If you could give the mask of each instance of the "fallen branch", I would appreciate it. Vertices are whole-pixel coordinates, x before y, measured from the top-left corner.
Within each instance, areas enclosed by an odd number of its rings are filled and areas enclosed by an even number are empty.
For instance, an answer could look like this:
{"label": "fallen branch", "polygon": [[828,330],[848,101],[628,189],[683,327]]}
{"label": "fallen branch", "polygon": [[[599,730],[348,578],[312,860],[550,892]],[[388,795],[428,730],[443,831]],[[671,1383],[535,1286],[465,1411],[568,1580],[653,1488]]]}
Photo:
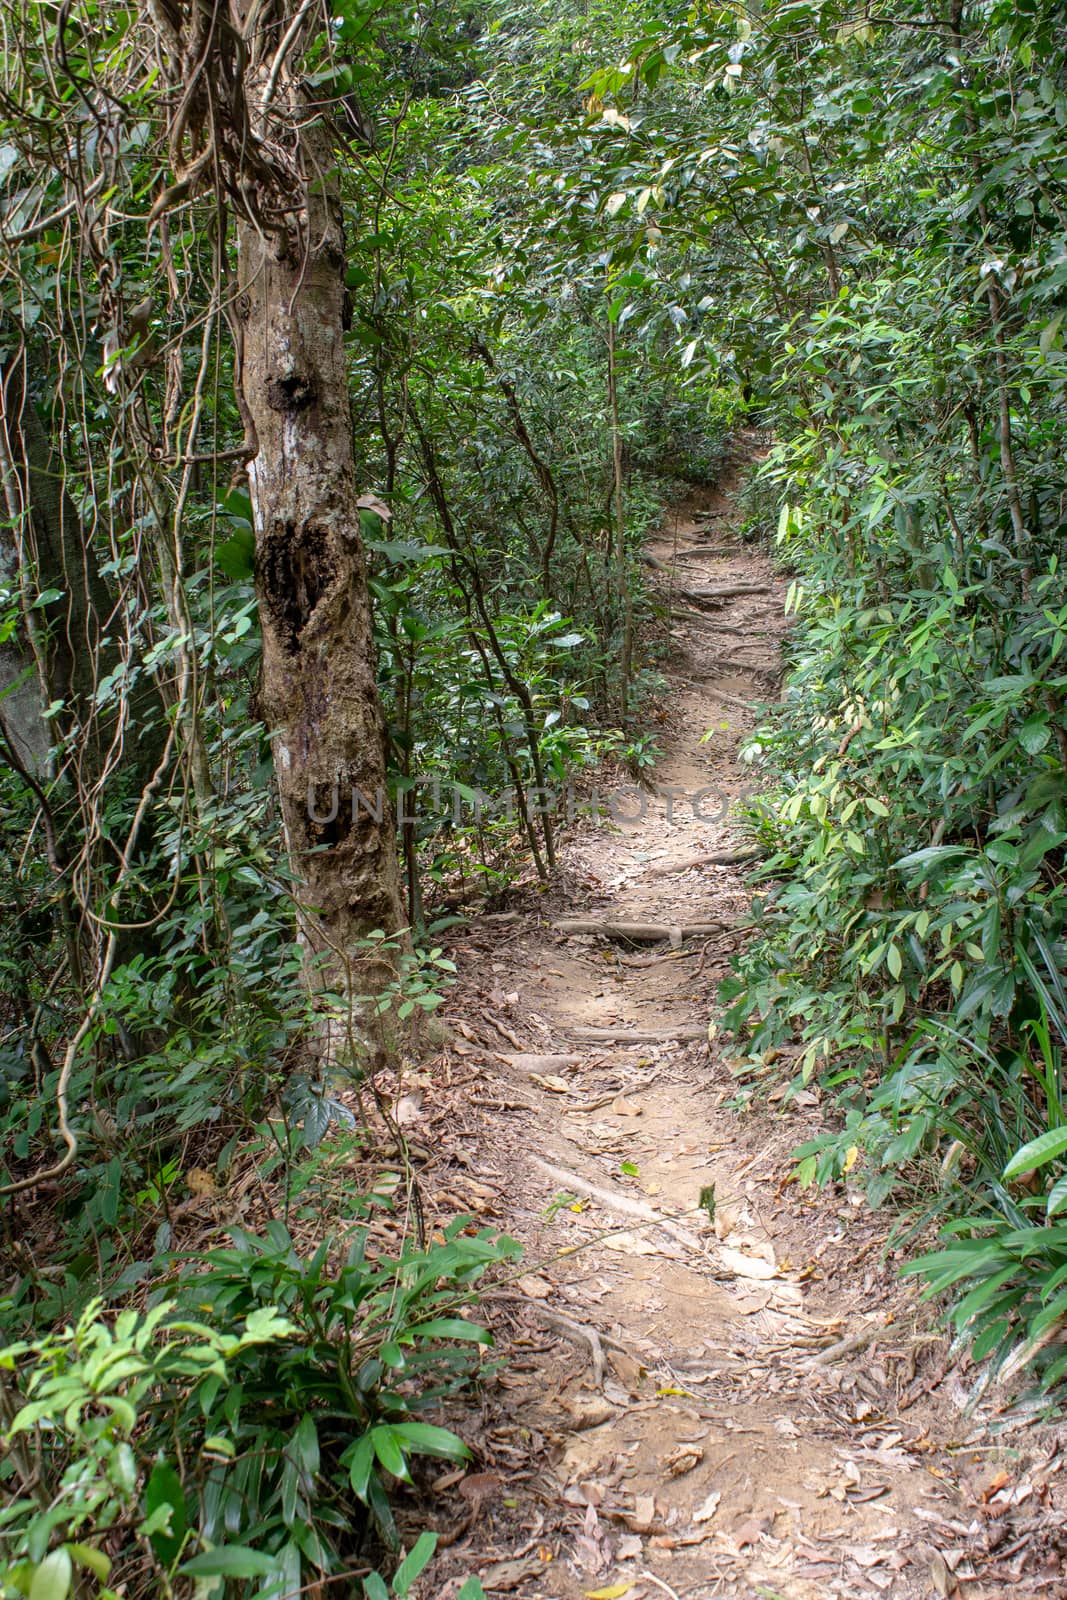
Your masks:
{"label": "fallen branch", "polygon": [[729,546],[709,546],[701,540],[694,540],[686,548],[689,553],[679,556],[680,560],[694,559],[700,556],[706,555],[720,558],[734,556],[741,558],[747,553],[743,547],[735,545]]}
{"label": "fallen branch", "polygon": [[885,1329],[891,1320],[890,1314],[884,1314],[869,1326],[830,1345],[809,1360],[808,1364],[815,1367],[827,1366],[850,1355],[866,1349]]}
{"label": "fallen branch", "polygon": [[699,856],[649,869],[648,875],[657,877],[713,865],[725,866],[744,863],[759,857],[762,853],[758,847],[745,850],[714,853]]}
{"label": "fallen branch", "polygon": [[525,1047],[522,1040],[510,1029],[485,1009],[483,1014],[487,1020],[506,1041],[511,1044],[517,1052],[525,1053]]}
{"label": "fallen branch", "polygon": [[774,664],[752,662],[716,655],[707,662],[708,669],[725,675],[736,676],[776,676],[778,669]]}
{"label": "fallen branch", "polygon": [[628,943],[655,943],[668,941],[677,949],[685,939],[703,937],[723,930],[727,925],[719,921],[679,925],[650,923],[601,921],[578,919],[567,919],[552,924],[553,930],[567,936],[592,935]]}
{"label": "fallen branch", "polygon": [[708,684],[707,689],[710,697],[731,705],[750,711],[754,711],[758,702],[750,701],[713,685]]}
{"label": "fallen branch", "polygon": [[687,625],[698,624],[712,634],[721,634],[744,637],[748,639],[764,639],[771,636],[771,631],[764,628],[753,628],[749,626],[728,624],[699,612],[686,608],[677,608],[676,615]]}
{"label": "fallen branch", "polygon": [[569,1029],[569,1036],[573,1041],[583,1043],[601,1043],[652,1044],[674,1041],[707,1040],[707,1025],[686,1023],[664,1028],[627,1030],[623,1028],[609,1028],[589,1026],[575,1026]]}
{"label": "fallen branch", "polygon": [[703,1246],[698,1237],[683,1227],[662,1216],[650,1206],[625,1195],[602,1188],[569,1169],[557,1167],[534,1155],[531,1162],[567,1190],[587,1195],[608,1210],[618,1215],[658,1227],[688,1249],[703,1255]]}
{"label": "fallen branch", "polygon": [[721,601],[753,595],[769,594],[773,592],[771,585],[761,584],[756,585],[739,583],[731,585],[680,589],[680,594],[685,598],[696,602]]}

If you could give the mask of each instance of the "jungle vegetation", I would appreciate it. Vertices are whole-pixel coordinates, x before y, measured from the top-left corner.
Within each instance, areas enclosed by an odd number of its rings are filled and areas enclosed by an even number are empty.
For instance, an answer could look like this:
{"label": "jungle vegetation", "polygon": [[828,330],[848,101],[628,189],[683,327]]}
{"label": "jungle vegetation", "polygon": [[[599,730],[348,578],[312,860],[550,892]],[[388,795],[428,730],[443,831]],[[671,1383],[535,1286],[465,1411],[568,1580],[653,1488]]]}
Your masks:
{"label": "jungle vegetation", "polygon": [[[384,1251],[376,1219],[411,1215],[410,1181],[354,1198],[338,1180],[338,1155],[362,1139],[339,1083],[372,1100],[376,1070],[425,1030],[450,978],[441,919],[553,876],[558,818],[537,799],[608,759],[654,781],[659,619],[639,561],[643,536],[682,484],[713,482],[737,429],[760,428],[772,447],[745,489],[746,537],[772,546],[791,576],[788,686],[746,750],[763,790],[745,818],[764,855],[753,888],[759,928],[721,997],[745,1101],[781,1079],[822,1088],[827,1131],[796,1155],[801,1184],[862,1177],[871,1200],[945,1237],[913,1262],[976,1356],[1054,1399],[1067,1367],[1067,1040],[1065,448],[1067,444],[1067,36],[1053,0],[785,0],[683,9],[652,0],[229,0],[4,0],[0,12],[0,897],[0,1163],[4,1273],[0,1288],[0,1590],[34,1600],[101,1594],[293,1597],[321,1579],[372,1600],[405,1595],[434,1552],[428,1533],[401,1556],[388,1490],[419,1456],[464,1459],[463,1441],[425,1415],[476,1378],[488,1336],[463,1310],[515,1244],[461,1219],[439,1239],[399,1224]],[[225,1183],[268,1193],[264,1228],[232,1223],[209,1248],[186,1248],[184,1200]]]}

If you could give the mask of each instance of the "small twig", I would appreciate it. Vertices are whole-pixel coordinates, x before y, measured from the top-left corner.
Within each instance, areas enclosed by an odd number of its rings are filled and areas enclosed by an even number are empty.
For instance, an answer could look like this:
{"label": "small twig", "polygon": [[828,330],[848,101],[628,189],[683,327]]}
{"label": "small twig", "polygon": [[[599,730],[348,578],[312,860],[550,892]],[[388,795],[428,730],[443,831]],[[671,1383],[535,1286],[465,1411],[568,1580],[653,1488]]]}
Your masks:
{"label": "small twig", "polygon": [[651,1582],[659,1588],[673,1600],[681,1600],[681,1596],[665,1582],[647,1570],[643,1570],[640,1574],[641,1579]]}

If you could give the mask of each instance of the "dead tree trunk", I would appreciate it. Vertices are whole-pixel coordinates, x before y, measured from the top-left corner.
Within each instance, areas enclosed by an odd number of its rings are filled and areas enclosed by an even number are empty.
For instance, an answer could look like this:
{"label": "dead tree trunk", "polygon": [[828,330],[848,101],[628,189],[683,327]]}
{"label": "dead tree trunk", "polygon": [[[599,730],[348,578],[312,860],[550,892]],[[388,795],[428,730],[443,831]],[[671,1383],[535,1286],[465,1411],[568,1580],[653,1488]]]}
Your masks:
{"label": "dead tree trunk", "polygon": [[232,312],[236,351],[236,396],[245,431],[256,540],[255,568],[263,646],[261,708],[272,738],[278,790],[291,865],[299,882],[304,935],[313,952],[331,953],[330,977],[352,995],[352,958],[362,937],[379,929],[391,935],[403,927],[393,820],[386,789],[385,728],[377,688],[345,360],[344,234],[330,105],[305,93],[303,57],[325,26],[322,9],[296,0],[265,0],[206,7],[193,0],[146,0],[168,88],[168,133],[173,181],[158,195],[151,215],[157,220],[196,191],[213,190],[220,209],[236,218],[239,295]]}
{"label": "dead tree trunk", "polygon": [[244,324],[242,392],[259,444],[248,471],[256,529],[256,576],[263,640],[262,709],[273,738],[275,768],[290,856],[311,914],[305,927],[311,948],[347,956],[361,937],[379,928],[391,934],[403,925],[392,813],[386,790],[385,729],[377,688],[344,353],[344,245],[342,216],[329,139],[321,125],[310,124],[299,134],[304,198],[285,225],[269,231],[248,220],[239,223],[238,242]]}

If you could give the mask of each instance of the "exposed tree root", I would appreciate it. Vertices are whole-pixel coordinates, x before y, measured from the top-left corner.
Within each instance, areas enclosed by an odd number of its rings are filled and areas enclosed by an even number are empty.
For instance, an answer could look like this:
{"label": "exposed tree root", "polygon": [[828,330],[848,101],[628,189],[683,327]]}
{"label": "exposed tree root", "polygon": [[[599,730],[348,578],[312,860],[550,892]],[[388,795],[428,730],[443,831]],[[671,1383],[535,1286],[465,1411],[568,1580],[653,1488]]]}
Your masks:
{"label": "exposed tree root", "polygon": [[683,1042],[707,1039],[707,1024],[684,1023],[658,1029],[632,1029],[575,1025],[568,1030],[569,1036],[573,1041],[582,1043],[651,1044],[673,1041]]}
{"label": "exposed tree root", "polygon": [[596,1185],[570,1169],[558,1167],[533,1155],[531,1163],[567,1190],[586,1195],[617,1215],[657,1227],[698,1255],[703,1255],[703,1245],[700,1239],[689,1230],[665,1217],[643,1202]]}
{"label": "exposed tree root", "polygon": [[554,931],[570,936],[585,935],[600,936],[614,941],[630,943],[646,943],[669,942],[677,949],[684,940],[704,937],[722,931],[728,925],[720,921],[678,925],[652,923],[601,921],[578,919],[566,919],[552,924]]}
{"label": "exposed tree root", "polygon": [[759,858],[763,853],[758,847],[745,850],[705,854],[647,869],[647,876],[656,877],[679,873],[711,865],[722,866],[740,864]]}

